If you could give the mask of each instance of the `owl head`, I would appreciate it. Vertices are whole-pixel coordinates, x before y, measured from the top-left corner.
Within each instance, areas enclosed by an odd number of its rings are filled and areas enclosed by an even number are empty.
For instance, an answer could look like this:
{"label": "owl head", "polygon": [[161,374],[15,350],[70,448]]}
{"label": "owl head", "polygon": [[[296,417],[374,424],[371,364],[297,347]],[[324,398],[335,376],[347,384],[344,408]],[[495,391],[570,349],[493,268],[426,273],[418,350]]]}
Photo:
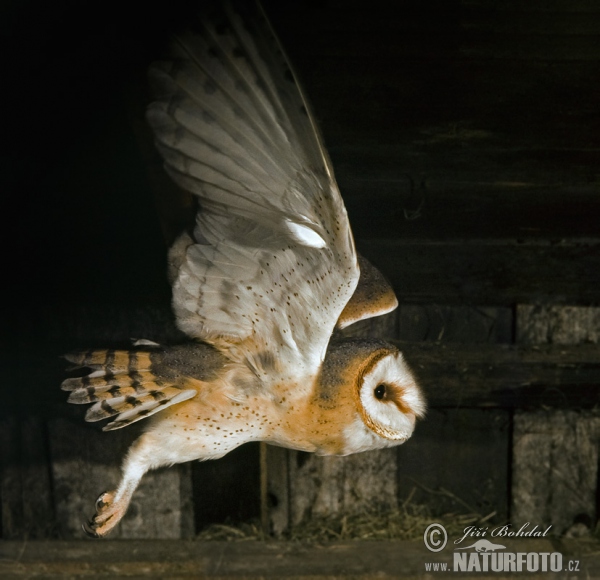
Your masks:
{"label": "owl head", "polygon": [[397,445],[407,440],[413,432],[416,419],[424,415],[426,405],[419,387],[402,354],[394,345],[380,340],[370,339],[345,339],[335,340],[330,343],[322,369],[318,391],[318,404],[324,410],[344,410],[346,421],[344,454]]}

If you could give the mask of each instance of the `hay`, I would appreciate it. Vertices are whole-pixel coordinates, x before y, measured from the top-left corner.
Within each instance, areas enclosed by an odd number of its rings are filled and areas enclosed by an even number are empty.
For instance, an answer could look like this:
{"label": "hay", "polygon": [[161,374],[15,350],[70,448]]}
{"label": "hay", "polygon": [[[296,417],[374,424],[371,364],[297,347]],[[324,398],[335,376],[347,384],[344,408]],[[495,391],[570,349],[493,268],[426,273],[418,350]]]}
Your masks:
{"label": "hay", "polygon": [[262,540],[267,539],[260,526],[260,522],[255,521],[238,524],[211,524],[197,534],[195,539],[201,541],[239,541]]}
{"label": "hay", "polygon": [[[440,516],[433,516],[428,506],[412,502],[412,493],[399,508],[393,510],[376,508],[354,514],[323,516],[314,516],[294,526],[278,539],[291,541],[313,543],[348,540],[411,540],[422,539],[424,532],[428,525],[434,522],[441,523],[446,529],[449,535],[461,535],[465,527],[471,525],[477,526],[484,525],[494,516],[495,512],[485,515],[477,513],[464,502],[457,501],[465,509],[465,513],[450,513]],[[262,532],[259,521],[237,525],[210,525],[198,535],[196,539],[206,541],[241,541],[270,539]],[[444,490],[436,493],[451,494]]]}
{"label": "hay", "polygon": [[422,539],[424,532],[428,525],[434,522],[441,523],[446,529],[449,535],[458,534],[468,525],[477,525],[483,521],[480,514],[470,513],[456,514],[452,513],[437,517],[433,517],[428,506],[408,503],[395,510],[371,510],[361,513],[350,515],[313,518],[294,527],[287,535],[287,539],[299,541],[319,542],[347,540],[409,540]]}

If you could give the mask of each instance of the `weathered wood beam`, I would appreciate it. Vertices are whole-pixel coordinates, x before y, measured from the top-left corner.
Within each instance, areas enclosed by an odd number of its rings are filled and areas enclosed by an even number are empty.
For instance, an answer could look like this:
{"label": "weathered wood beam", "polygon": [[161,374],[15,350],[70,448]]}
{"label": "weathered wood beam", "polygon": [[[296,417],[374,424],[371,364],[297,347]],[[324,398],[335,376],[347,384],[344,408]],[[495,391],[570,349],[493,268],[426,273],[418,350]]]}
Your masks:
{"label": "weathered wood beam", "polygon": [[551,241],[593,239],[599,238],[600,208],[599,189],[597,185],[558,185],[537,182],[534,175],[531,182],[509,181],[515,177],[494,168],[492,177],[480,180],[474,171],[462,181],[457,178],[438,179],[419,175],[417,171],[412,175],[401,175],[397,168],[392,168],[394,161],[391,157],[380,162],[383,173],[388,166],[388,178],[365,175],[359,178],[352,172],[338,172],[340,188],[347,208],[355,237],[360,240],[385,239],[442,241],[471,239],[504,241]]}
{"label": "weathered wood beam", "polygon": [[576,411],[568,409],[539,409],[535,411],[518,410],[514,415],[513,431],[511,509],[511,521],[516,527],[532,521],[538,522],[540,526],[552,525],[554,532],[561,535],[569,532],[577,534],[593,528],[597,519],[597,501],[600,417],[594,410]]}
{"label": "weathered wood beam", "polygon": [[[4,578],[24,578],[41,577],[48,579],[71,577],[86,578],[110,578],[130,576],[138,578],[214,578],[225,579],[307,578],[333,580],[344,578],[369,579],[376,577],[405,580],[435,576],[425,572],[425,562],[445,562],[452,568],[453,552],[450,538],[447,546],[442,552],[434,553],[426,549],[422,541],[349,541],[313,546],[295,542],[205,542],[153,540],[149,541],[55,542],[5,542],[0,547],[0,575]],[[578,560],[578,571],[586,578],[596,578],[600,572],[600,555],[590,547],[590,554],[582,554],[583,547],[573,542],[544,539],[527,539],[515,540],[502,538],[502,543],[511,552],[562,553],[565,567],[570,560]],[[535,580],[549,577],[549,572],[530,572],[526,577]],[[499,580],[513,578],[516,573],[508,571],[493,576]],[[469,578],[471,573],[453,574],[453,578]]]}
{"label": "weathered wood beam", "polygon": [[373,240],[357,239],[357,249],[376,265],[390,280],[401,303],[454,303],[501,306],[519,303],[592,304],[600,302],[600,245],[590,241],[550,244],[519,243],[503,240],[469,240],[438,243],[426,241]]}
{"label": "weathered wood beam", "polygon": [[600,350],[597,345],[579,345],[575,346],[555,345],[525,346],[503,345],[432,343],[405,343],[397,342],[421,383],[431,407],[525,407],[558,406],[562,408],[590,408],[600,403]]}
{"label": "weathered wood beam", "polygon": [[[581,533],[592,528],[597,520],[599,436],[600,432],[600,415],[596,409],[580,411],[558,407],[515,411],[513,421],[513,446],[512,463],[511,518],[514,525],[521,525],[528,521],[536,521],[543,525],[551,525],[557,533]],[[515,311],[515,332],[517,344],[525,345],[579,345],[600,346],[600,308],[518,305]]]}

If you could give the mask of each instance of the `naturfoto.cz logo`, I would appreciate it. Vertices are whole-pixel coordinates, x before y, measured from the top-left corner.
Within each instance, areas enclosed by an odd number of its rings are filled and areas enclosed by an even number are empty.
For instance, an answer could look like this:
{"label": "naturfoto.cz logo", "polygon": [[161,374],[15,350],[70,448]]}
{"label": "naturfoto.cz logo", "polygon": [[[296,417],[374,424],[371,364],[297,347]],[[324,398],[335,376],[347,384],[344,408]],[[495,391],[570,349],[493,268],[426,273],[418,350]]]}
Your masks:
{"label": "naturfoto.cz logo", "polygon": [[[469,527],[464,529],[462,537],[454,541],[454,545],[460,544],[467,538],[481,538],[468,545],[454,548],[453,557],[451,568],[448,562],[431,562],[425,563],[425,570],[429,572],[453,570],[455,572],[559,572],[566,571],[575,572],[579,571],[579,561],[574,559],[563,563],[563,555],[559,552],[514,552],[506,551],[506,546],[489,540],[483,537],[488,535],[493,538],[500,537],[546,537],[552,526],[542,531],[535,525],[532,529],[528,522],[518,530],[512,530],[510,525],[501,526],[493,529]],[[445,529],[441,524],[433,523],[426,528],[424,535],[425,546],[432,552],[440,552],[448,544],[448,535]]]}

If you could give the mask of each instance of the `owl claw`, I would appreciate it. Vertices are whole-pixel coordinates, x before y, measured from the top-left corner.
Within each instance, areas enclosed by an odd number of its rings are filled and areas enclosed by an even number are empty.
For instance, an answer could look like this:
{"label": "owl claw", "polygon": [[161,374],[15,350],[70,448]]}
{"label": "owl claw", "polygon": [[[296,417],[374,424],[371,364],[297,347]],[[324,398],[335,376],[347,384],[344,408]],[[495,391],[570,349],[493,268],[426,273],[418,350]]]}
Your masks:
{"label": "owl claw", "polygon": [[82,529],[89,537],[96,538],[104,537],[120,520],[122,515],[124,514],[124,510],[120,510],[120,506],[114,502],[115,492],[105,492],[99,496],[95,503],[96,513],[90,520],[82,525]]}
{"label": "owl claw", "polygon": [[97,499],[95,505],[97,513],[100,514],[112,503],[114,494],[110,492],[103,492]]}
{"label": "owl claw", "polygon": [[82,529],[84,532],[88,537],[96,539],[101,537],[95,530],[95,525],[92,520],[89,522],[84,522],[82,525]]}

